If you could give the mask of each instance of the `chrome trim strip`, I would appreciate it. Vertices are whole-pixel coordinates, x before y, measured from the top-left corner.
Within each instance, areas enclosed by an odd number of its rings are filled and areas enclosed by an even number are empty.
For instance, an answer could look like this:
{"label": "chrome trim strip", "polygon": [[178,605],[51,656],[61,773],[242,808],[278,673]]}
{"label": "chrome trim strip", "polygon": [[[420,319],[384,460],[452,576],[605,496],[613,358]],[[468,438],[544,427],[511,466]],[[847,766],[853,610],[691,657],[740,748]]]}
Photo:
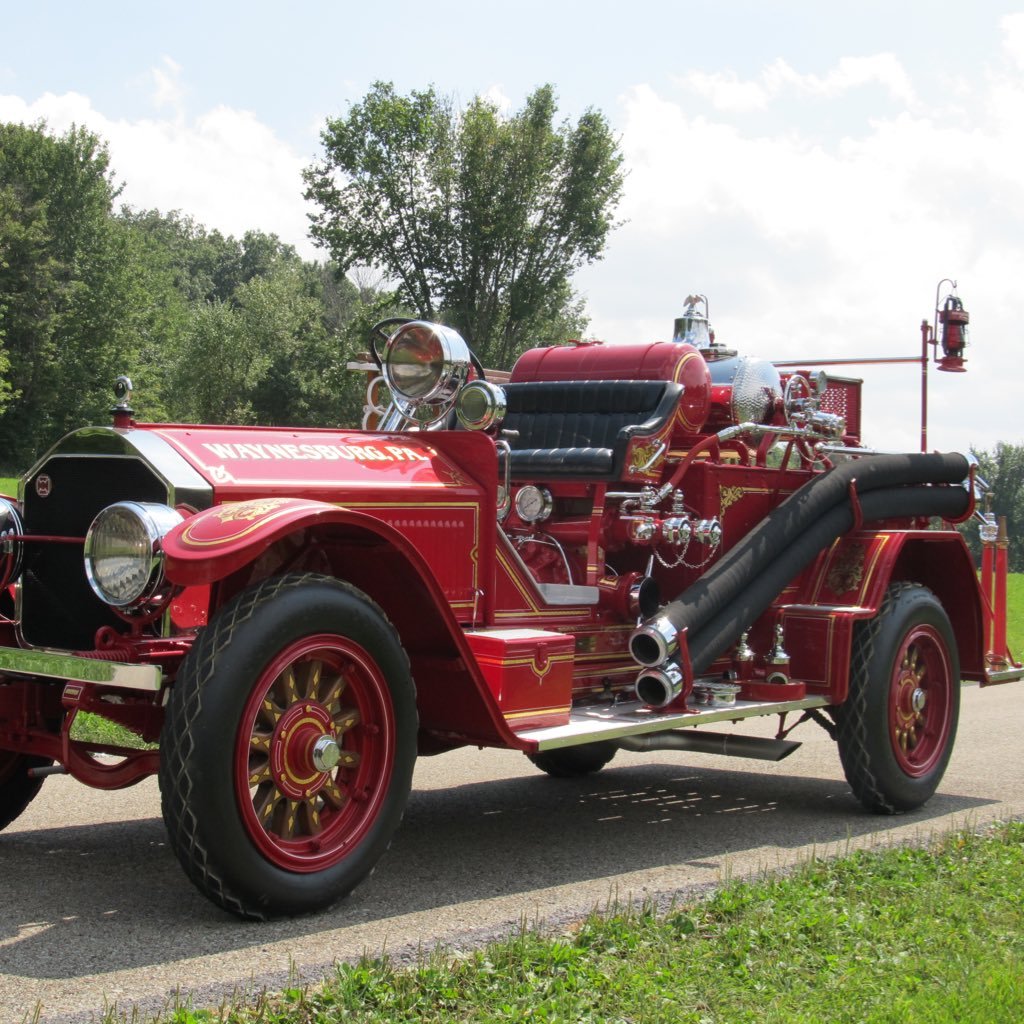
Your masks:
{"label": "chrome trim strip", "polygon": [[135,428],[124,430],[107,427],[86,427],[68,434],[51,447],[19,481],[19,499],[24,501],[26,483],[43,469],[48,460],[55,457],[65,457],[86,459],[96,457],[122,457],[142,460],[166,486],[169,505],[187,504],[199,510],[209,507],[213,504],[213,487],[202,475],[172,444],[151,429]]}
{"label": "chrome trim strip", "polygon": [[591,604],[596,604],[600,597],[600,591],[596,586],[536,583],[538,589],[547,604],[561,606],[573,606]]}
{"label": "chrome trim strip", "polygon": [[620,703],[612,706],[592,706],[571,711],[569,724],[536,729],[518,733],[519,738],[537,741],[539,751],[622,737],[676,729],[685,726],[694,726],[825,706],[830,702],[825,697],[815,696],[797,700],[774,702],[737,701],[735,705],[692,712],[667,714],[636,701]]}
{"label": "chrome trim strip", "polygon": [[0,673],[12,673],[122,688],[155,692],[160,690],[163,682],[162,670],[156,665],[129,664],[82,657],[43,649],[0,648]]}

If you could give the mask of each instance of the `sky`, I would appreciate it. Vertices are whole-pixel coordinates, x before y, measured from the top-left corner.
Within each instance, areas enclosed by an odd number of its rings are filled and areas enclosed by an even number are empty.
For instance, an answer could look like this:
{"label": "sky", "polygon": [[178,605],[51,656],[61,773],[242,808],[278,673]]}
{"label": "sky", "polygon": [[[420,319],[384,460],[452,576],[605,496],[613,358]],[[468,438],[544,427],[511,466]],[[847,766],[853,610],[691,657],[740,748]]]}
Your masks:
{"label": "sky", "polygon": [[[971,319],[967,374],[929,373],[928,448],[944,450],[993,449],[997,442],[1024,443],[1019,301],[1024,270],[1024,1],[860,0],[857,4],[812,0],[519,0],[515,5],[436,0],[432,3],[216,2],[0,0],[0,121],[46,123],[55,133],[82,124],[107,141],[124,202],[138,209],[178,210],[208,227],[238,236],[251,228],[275,233],[308,258],[326,258],[310,241],[300,172],[322,157],[320,133],[328,117],[342,116],[378,81],[391,81],[401,93],[430,86],[465,103],[481,93],[513,112],[539,84],[554,84],[561,118],[576,119],[589,107],[602,111],[619,138],[629,176],[604,257],[575,278],[591,319],[586,336],[613,342],[665,340],[689,293],[705,294],[718,340],[744,354],[769,359],[921,357],[921,320],[933,320],[939,281],[952,278]],[[864,377],[864,441],[885,450],[918,450],[920,433],[920,364],[836,368],[834,373]]]}

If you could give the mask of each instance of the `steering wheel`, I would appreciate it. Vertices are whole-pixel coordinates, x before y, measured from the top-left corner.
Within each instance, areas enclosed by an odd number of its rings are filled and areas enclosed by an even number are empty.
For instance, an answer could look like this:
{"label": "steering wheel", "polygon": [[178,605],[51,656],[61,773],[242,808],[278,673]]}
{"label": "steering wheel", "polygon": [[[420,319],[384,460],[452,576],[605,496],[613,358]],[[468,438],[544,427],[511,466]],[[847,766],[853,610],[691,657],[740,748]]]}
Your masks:
{"label": "steering wheel", "polygon": [[[373,360],[379,369],[383,372],[383,361],[376,347],[378,339],[387,343],[396,328],[409,323],[415,322],[418,318],[408,317],[391,317],[378,322],[370,328],[370,353]],[[473,351],[469,349],[469,356],[471,364],[480,380],[486,380],[485,370],[480,360]]]}
{"label": "steering wheel", "polygon": [[394,328],[413,322],[417,318],[407,317],[391,317],[378,322],[370,328],[370,354],[378,369],[383,370],[383,362],[376,348],[378,339],[386,343],[394,332]]}

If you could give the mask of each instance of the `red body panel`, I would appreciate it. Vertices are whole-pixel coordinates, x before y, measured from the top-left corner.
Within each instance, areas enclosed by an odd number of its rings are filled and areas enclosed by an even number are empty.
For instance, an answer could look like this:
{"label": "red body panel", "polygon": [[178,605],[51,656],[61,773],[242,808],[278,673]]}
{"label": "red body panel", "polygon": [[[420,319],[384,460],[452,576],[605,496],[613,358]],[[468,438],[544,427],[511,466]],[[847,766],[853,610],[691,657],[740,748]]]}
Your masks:
{"label": "red body panel", "polygon": [[573,639],[562,634],[533,629],[498,629],[486,631],[474,631],[467,634],[470,646],[505,717],[514,728],[521,729],[564,724],[568,722],[572,693]]}

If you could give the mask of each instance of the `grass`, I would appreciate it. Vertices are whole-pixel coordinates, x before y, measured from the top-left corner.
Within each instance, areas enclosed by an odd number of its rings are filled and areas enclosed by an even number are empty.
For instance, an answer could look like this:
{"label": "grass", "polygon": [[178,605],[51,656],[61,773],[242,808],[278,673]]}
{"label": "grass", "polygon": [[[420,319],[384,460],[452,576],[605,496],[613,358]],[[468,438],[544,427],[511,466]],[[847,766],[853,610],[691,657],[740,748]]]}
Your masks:
{"label": "grass", "polygon": [[[1002,1024],[1024,1019],[1024,822],[1002,824],[984,833],[962,832],[949,835],[930,848],[901,847],[879,852],[858,852],[835,861],[814,860],[788,876],[730,883],[706,901],[655,913],[649,906],[593,916],[560,934],[544,936],[524,929],[508,939],[467,953],[429,955],[411,969],[399,969],[385,957],[338,965],[335,976],[321,987],[294,987],[251,1004],[202,1009],[179,1006],[154,1019],[175,1024],[377,1024],[522,1021],[693,1024],[865,1024]],[[128,1019],[114,1011],[103,1018],[109,1024]]]}
{"label": "grass", "polygon": [[1024,656],[1024,573],[1013,573],[1008,575],[1007,594],[1007,604],[1008,610],[1007,633],[1008,645],[1013,656],[1020,662]]}
{"label": "grass", "polygon": [[136,749],[151,750],[158,748],[158,744],[146,742],[138,735],[116,722],[97,714],[80,711],[71,726],[71,738],[77,741]]}

